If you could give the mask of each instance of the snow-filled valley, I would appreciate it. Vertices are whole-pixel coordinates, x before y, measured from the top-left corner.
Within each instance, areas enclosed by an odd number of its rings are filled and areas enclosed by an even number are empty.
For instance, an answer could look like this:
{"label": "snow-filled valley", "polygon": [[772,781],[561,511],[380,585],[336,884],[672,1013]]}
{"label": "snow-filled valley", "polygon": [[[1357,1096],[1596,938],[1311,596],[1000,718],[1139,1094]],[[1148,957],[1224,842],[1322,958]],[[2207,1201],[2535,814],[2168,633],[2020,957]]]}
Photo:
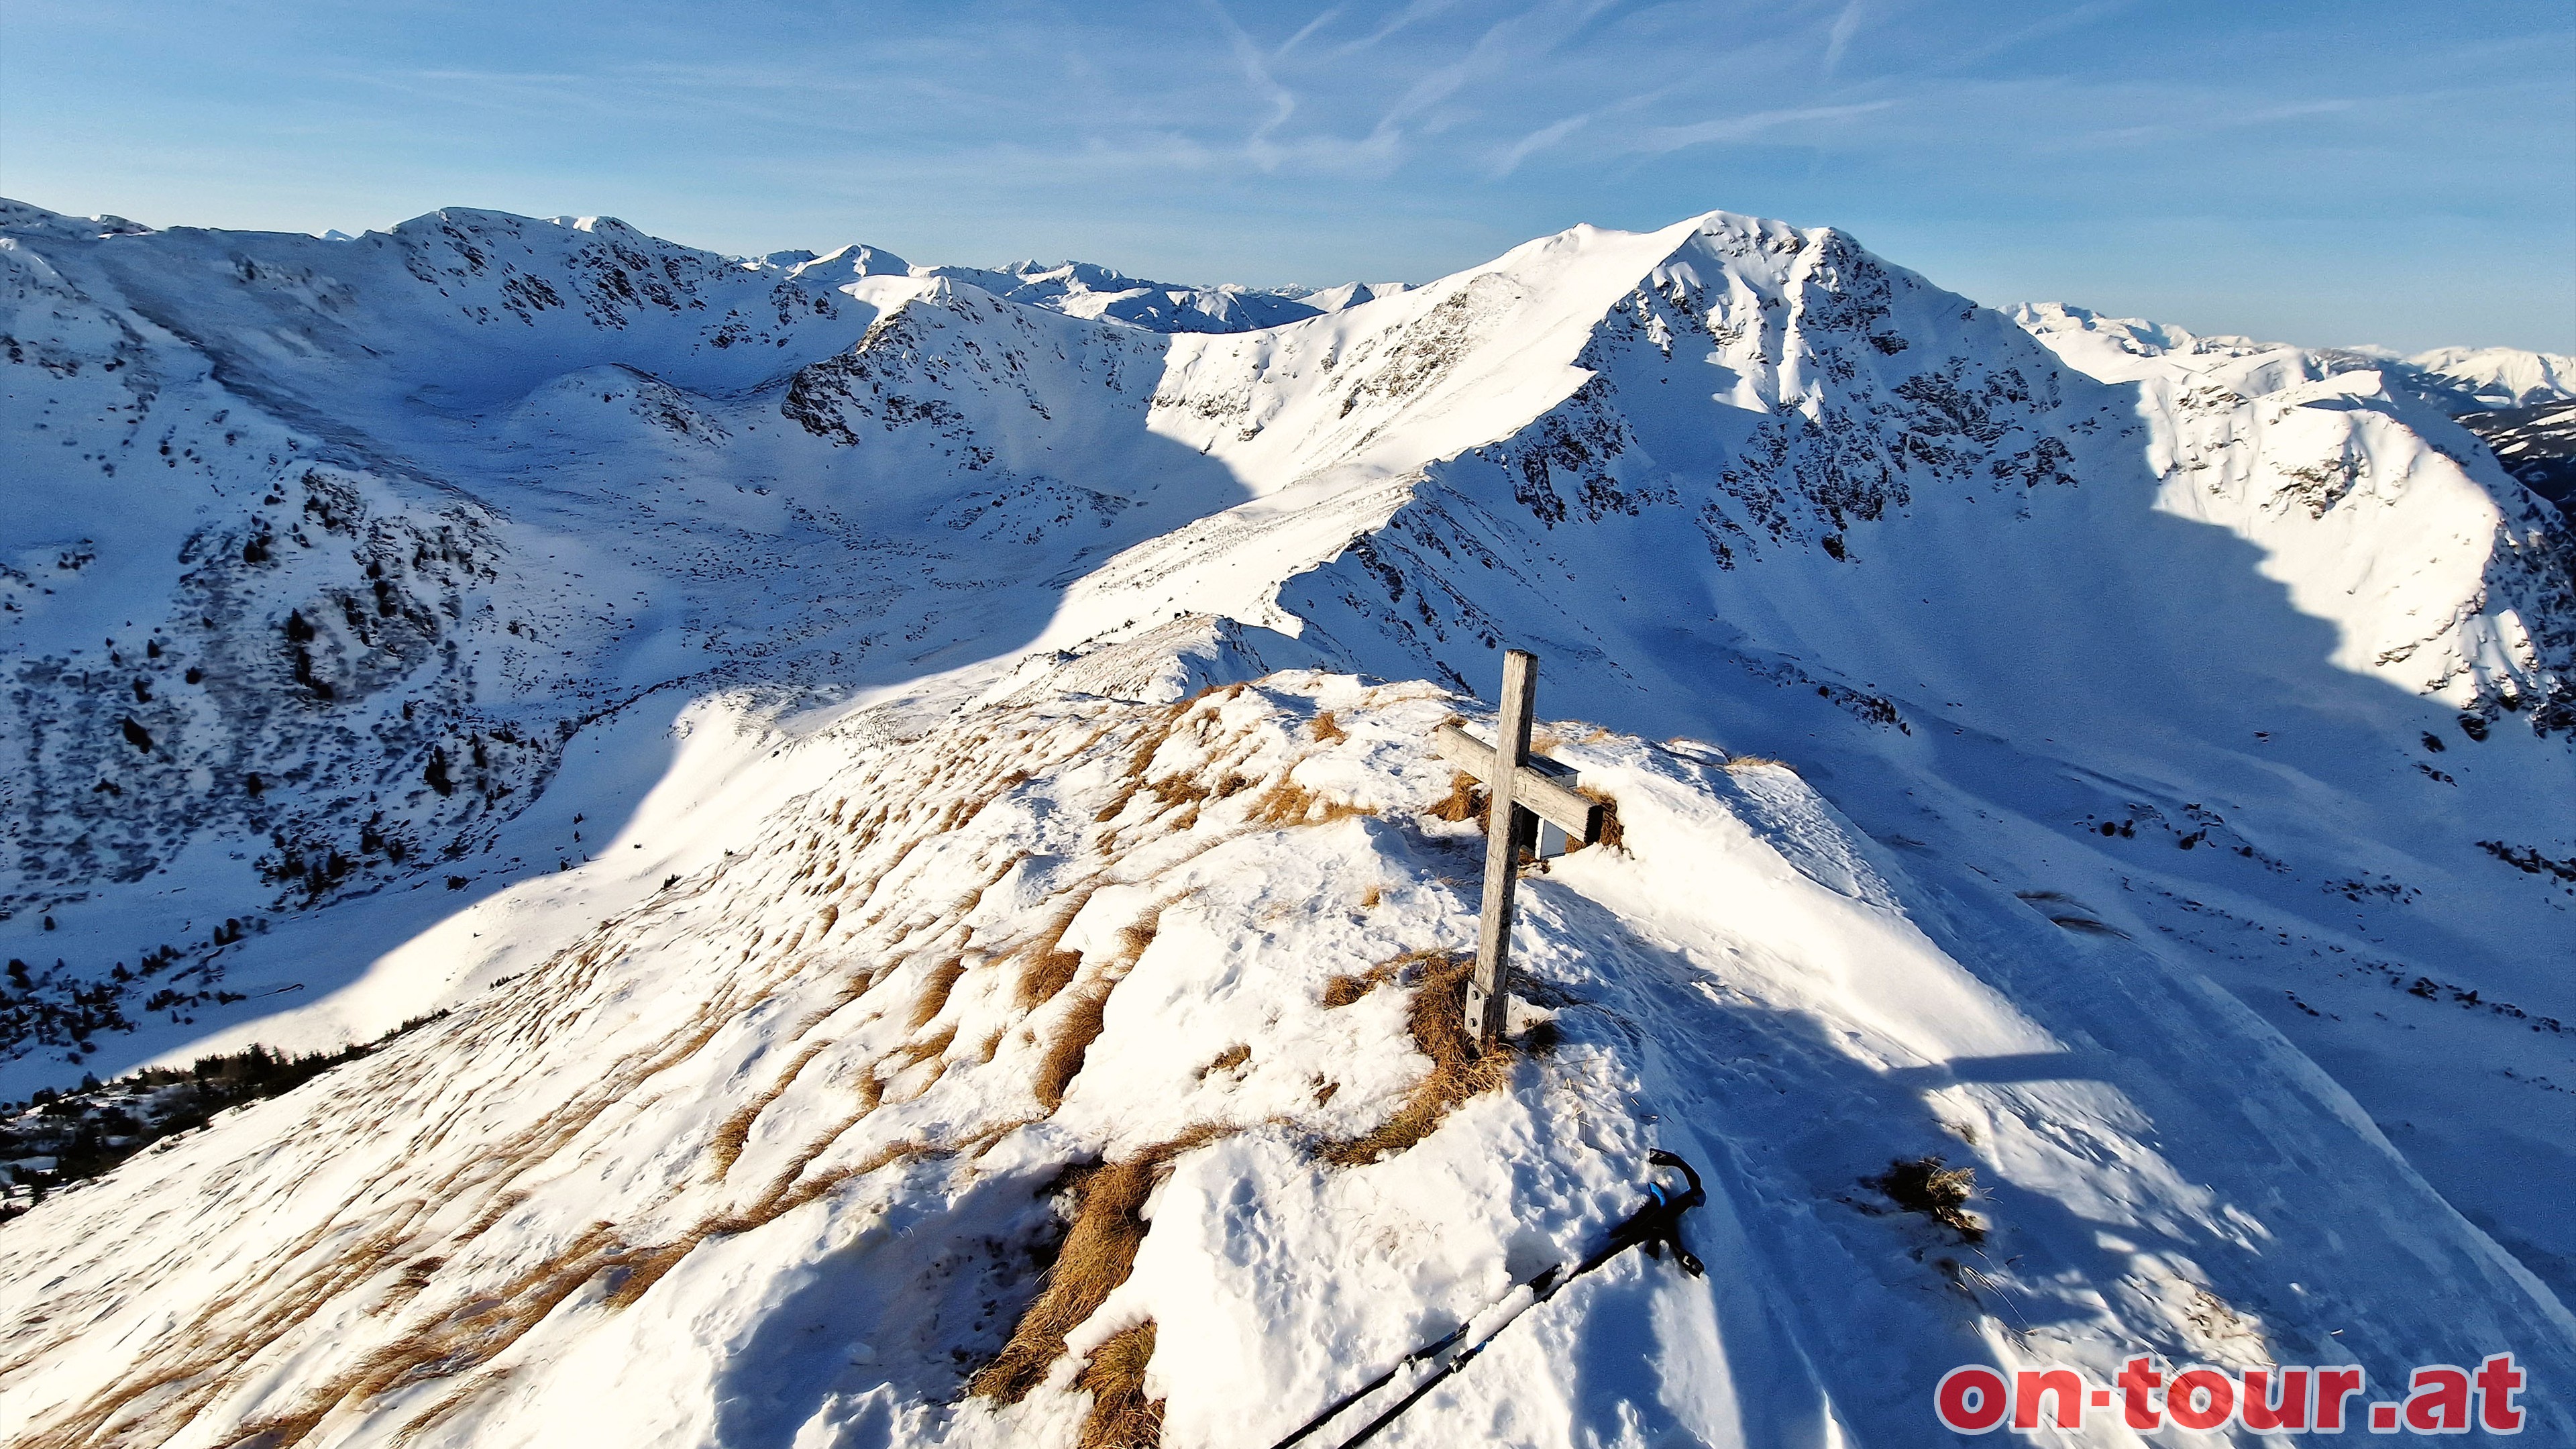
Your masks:
{"label": "snow-filled valley", "polygon": [[[1710,1201],[1683,1221],[1706,1278],[1630,1253],[1535,1307],[1373,1443],[1830,1445],[1941,1443],[1931,1389],[1953,1364],[2356,1364],[2401,1392],[2407,1366],[2518,1355],[2538,1443],[2576,1436],[2576,983],[2576,532],[2525,479],[2576,366],[2541,353],[2313,351],[2046,305],[1983,308],[1825,231],[1714,213],[1646,234],[1575,228],[1431,284],[1268,292],[1144,283],[1099,266],[917,267],[869,247],[724,259],[601,221],[451,210],[352,240],[146,227],[0,202],[0,750],[0,1098],[246,1048],[377,1049],[66,1186],[51,1155],[20,1156],[0,1237],[0,1424],[25,1445],[1265,1445],[1624,1218],[1661,1147],[1699,1165]],[[1470,1062],[1451,1022],[1485,842],[1433,730],[1488,725],[1503,646],[1537,651],[1544,745],[1617,805],[1617,838],[1533,865],[1521,883],[1513,1044]],[[1974,1170],[1973,1231],[1903,1209],[1883,1175],[1927,1156]]]}

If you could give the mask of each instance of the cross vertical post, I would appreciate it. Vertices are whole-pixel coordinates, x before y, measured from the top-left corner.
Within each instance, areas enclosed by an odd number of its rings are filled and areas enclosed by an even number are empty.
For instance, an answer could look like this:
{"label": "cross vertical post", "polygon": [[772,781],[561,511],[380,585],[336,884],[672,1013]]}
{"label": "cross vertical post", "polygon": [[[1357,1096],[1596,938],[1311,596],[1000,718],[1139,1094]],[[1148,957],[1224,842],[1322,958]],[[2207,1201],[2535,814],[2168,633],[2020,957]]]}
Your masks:
{"label": "cross vertical post", "polygon": [[1534,654],[1514,648],[1505,652],[1493,766],[1486,780],[1489,792],[1486,857],[1478,950],[1465,1001],[1465,1028],[1480,1051],[1491,1049],[1502,1039],[1507,1014],[1510,933],[1517,865],[1516,849],[1526,826],[1534,832],[1536,817],[1515,799],[1515,778],[1529,759],[1537,665]]}

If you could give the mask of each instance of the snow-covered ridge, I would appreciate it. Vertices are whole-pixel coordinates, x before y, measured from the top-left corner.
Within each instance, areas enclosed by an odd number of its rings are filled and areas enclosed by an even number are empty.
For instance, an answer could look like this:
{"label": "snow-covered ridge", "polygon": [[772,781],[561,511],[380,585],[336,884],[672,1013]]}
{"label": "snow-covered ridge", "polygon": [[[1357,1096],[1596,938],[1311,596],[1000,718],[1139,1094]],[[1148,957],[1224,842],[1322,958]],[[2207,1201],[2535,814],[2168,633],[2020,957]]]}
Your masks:
{"label": "snow-covered ridge", "polygon": [[1115,322],[1159,332],[1229,333],[1256,330],[1331,312],[1408,290],[1404,283],[1349,283],[1327,288],[1254,288],[1234,284],[1204,285],[1150,281],[1091,263],[1022,261],[995,268],[951,265],[919,266],[876,248],[852,244],[821,255],[803,251],[773,253],[758,259],[757,265],[786,267],[797,276],[813,273],[844,276],[907,275],[963,282],[1009,301],[1085,319]]}
{"label": "snow-covered ridge", "polygon": [[[1678,1146],[1725,1177],[1708,1286],[1625,1269],[1428,1407],[1418,1435],[1585,1443],[1652,1403],[1648,1433],[1912,1443],[1929,1381],[1959,1356],[2459,1363],[2492,1342],[2563,1378],[2576,1241],[2543,1185],[2576,1170],[2566,951],[2576,890],[2576,570],[2564,521],[2391,368],[2045,309],[1986,310],[1825,230],[1713,212],[1649,234],[1577,228],[1419,288],[1245,332],[1171,332],[1079,312],[1121,279],[922,268],[865,248],[742,261],[588,225],[453,210],[353,241],[78,224],[23,208],[0,217],[7,785],[7,1092],[241,1042],[334,1043],[448,1006],[456,1015],[0,1227],[0,1292],[40,1328],[0,1371],[10,1412],[64,1442],[539,1442],[614,1421],[629,1441],[1072,1442],[1094,1402],[1084,1360],[1149,1321],[1168,1443],[1232,1442],[1241,1404],[1293,1411],[1600,1228],[1650,1145]],[[1536,647],[1559,748],[1619,799],[1630,842],[1534,876],[1520,950],[1566,1040],[1381,1164],[1344,1166],[1333,1147],[1392,1119],[1426,1071],[1407,1025],[1427,950],[1465,940],[1467,831],[1423,813],[1451,785],[1422,736],[1489,683],[1501,643]],[[1017,1323],[1056,1228],[1040,1185],[1095,1161],[1161,1171],[1124,1287],[1088,1309],[1016,1405],[956,1393]],[[1976,1165],[1995,1237],[1980,1260],[1862,1186],[1893,1155]],[[149,1260],[160,1296],[120,1301],[116,1275]]]}
{"label": "snow-covered ridge", "polygon": [[2133,318],[2115,318],[2059,303],[2019,304],[2007,309],[2014,319],[2075,363],[2098,374],[2118,366],[2114,353],[2133,358],[2169,357],[2203,370],[2237,359],[2274,358],[2277,364],[2320,374],[2370,370],[2389,373],[2401,387],[2451,414],[2529,406],[2576,398],[2576,356],[2506,348],[2438,348],[2407,356],[2382,348],[2304,348],[2234,336],[2201,336],[2172,325]]}
{"label": "snow-covered ridge", "polygon": [[919,269],[921,274],[943,276],[973,284],[1013,302],[1060,311],[1070,316],[1118,322],[1162,332],[1232,333],[1256,330],[1319,315],[1404,290],[1403,284],[1349,284],[1327,289],[1257,289],[1234,285],[1202,286],[1146,281],[1089,263],[1027,261],[996,269],[949,266]]}
{"label": "snow-covered ridge", "polygon": [[2432,382],[2449,385],[2462,400],[2482,408],[2527,406],[2576,398],[2576,356],[2503,348],[2438,348],[2399,359],[2407,370]]}

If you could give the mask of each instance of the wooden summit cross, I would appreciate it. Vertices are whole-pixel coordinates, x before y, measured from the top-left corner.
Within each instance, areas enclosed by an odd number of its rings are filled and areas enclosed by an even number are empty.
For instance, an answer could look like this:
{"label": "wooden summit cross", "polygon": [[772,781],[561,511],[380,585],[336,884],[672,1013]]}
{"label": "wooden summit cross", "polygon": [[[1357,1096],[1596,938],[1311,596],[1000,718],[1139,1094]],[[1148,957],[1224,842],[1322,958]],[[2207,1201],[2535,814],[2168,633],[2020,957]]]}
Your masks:
{"label": "wooden summit cross", "polygon": [[1488,787],[1487,845],[1478,951],[1465,1002],[1465,1027],[1480,1051],[1494,1047],[1504,1031],[1508,997],[1509,940],[1518,851],[1524,844],[1535,847],[1538,821],[1545,820],[1585,846],[1599,840],[1605,807],[1571,788],[1576,769],[1529,750],[1538,659],[1528,651],[1506,650],[1498,714],[1499,746],[1489,747],[1452,724],[1439,727],[1433,741],[1438,753]]}

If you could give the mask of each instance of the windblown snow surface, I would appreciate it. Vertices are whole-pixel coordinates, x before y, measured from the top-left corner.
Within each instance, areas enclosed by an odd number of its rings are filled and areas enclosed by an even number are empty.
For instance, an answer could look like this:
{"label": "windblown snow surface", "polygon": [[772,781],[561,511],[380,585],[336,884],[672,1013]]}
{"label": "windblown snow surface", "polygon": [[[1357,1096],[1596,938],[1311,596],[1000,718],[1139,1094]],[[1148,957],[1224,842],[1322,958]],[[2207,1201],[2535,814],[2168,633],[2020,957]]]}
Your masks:
{"label": "windblown snow surface", "polygon": [[[944,273],[865,250],[726,260],[597,222],[447,211],[355,240],[149,228],[0,209],[0,600],[6,670],[6,1093],[257,1042],[314,1049],[447,1013],[289,1094],[221,1115],[0,1227],[0,1425],[21,1445],[1072,1445],[1109,1418],[1172,1445],[1263,1445],[1629,1213],[1657,1146],[1702,1166],[1711,1200],[1685,1223],[1705,1280],[1631,1253],[1525,1314],[1382,1443],[1904,1445],[1938,1442],[1931,1387],[1956,1363],[2361,1363],[2383,1391],[2413,1365],[2519,1354],[2537,1443],[2575,1436],[2576,1150],[2576,552],[2563,520],[2397,369],[2042,307],[1989,311],[1822,231],[1715,213],[1644,235],[1576,228],[1418,289],[1329,295],[1281,326],[1188,331],[1180,298],[1121,313],[1084,272]],[[1620,839],[1554,859],[1522,881],[1514,1048],[1466,1074],[1428,1058],[1474,919],[1482,842],[1428,736],[1455,715],[1482,729],[1503,644],[1540,653],[1542,741],[1617,804]],[[1868,1181],[1928,1153],[1976,1170],[1981,1242],[1900,1209]]]}

